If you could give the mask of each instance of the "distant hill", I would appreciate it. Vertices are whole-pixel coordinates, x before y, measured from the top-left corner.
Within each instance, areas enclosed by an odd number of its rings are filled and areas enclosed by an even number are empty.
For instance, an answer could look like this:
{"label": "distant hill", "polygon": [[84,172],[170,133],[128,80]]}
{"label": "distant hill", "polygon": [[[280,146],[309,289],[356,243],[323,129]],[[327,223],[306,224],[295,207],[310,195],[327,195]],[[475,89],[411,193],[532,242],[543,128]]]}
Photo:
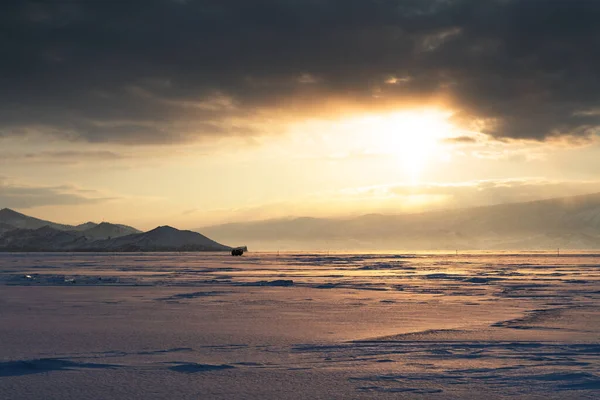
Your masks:
{"label": "distant hill", "polygon": [[59,224],[28,216],[7,208],[5,208],[0,210],[0,223],[23,229],[37,229],[45,226],[49,226],[55,229],[62,230],[69,230],[74,228],[68,225]]}
{"label": "distant hill", "polygon": [[109,223],[103,222],[87,229],[81,231],[87,238],[95,240],[102,239],[107,239],[120,237],[129,235],[137,233],[140,233],[140,231],[134,228],[124,225],[113,224]]}
{"label": "distant hill", "polygon": [[99,225],[99,224],[92,222],[87,222],[82,224],[74,226],[73,229],[73,230],[80,231],[85,231],[93,228]]}
{"label": "distant hill", "polygon": [[16,229],[18,229],[13,226],[8,224],[2,223],[0,223],[0,235],[4,235],[3,234],[12,230]]}
{"label": "distant hill", "polygon": [[136,234],[105,240],[88,243],[85,247],[93,250],[104,251],[226,251],[231,250],[231,247],[220,244],[198,233],[190,231],[180,230],[167,226],[162,226],[144,233]]}
{"label": "distant hill", "polygon": [[393,250],[448,250],[452,249],[477,250],[523,249],[527,250],[563,248],[568,249],[600,249],[600,194],[587,195],[529,202],[411,214],[387,215],[374,214],[344,219],[300,218],[226,224],[201,228],[203,232],[218,240],[246,243],[254,248],[265,249],[294,249]]}
{"label": "distant hill", "polygon": [[[117,237],[142,232],[132,227],[123,225],[112,224],[104,222],[100,224],[89,222],[75,226],[57,223],[36,218],[25,215],[10,209],[5,208],[0,211],[0,224],[16,228],[33,230],[47,226],[60,231],[74,231],[81,232],[90,239],[104,239]],[[0,234],[3,232],[0,229]]]}
{"label": "distant hill", "polygon": [[91,222],[75,226],[59,224],[34,218],[8,209],[2,209],[0,213],[0,251],[108,251],[112,252],[127,251],[228,251],[232,248],[216,242],[196,232],[184,231],[166,226],[159,227],[147,232],[141,232],[134,228],[124,225],[105,223],[98,224]]}
{"label": "distant hill", "polygon": [[76,248],[86,243],[88,239],[74,231],[65,231],[56,229],[49,226],[45,226],[37,229],[18,229],[7,232],[0,236],[0,250],[7,251],[68,251]]}

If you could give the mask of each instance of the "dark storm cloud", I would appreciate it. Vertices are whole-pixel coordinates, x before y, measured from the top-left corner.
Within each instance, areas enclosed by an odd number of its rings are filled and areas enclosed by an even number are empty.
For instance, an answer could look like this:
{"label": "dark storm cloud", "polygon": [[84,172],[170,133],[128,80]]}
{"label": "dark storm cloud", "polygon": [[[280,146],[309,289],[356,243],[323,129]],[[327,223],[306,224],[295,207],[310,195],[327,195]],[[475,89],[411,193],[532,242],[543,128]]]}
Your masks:
{"label": "dark storm cloud", "polygon": [[455,119],[497,137],[542,139],[559,135],[585,136],[594,133],[600,123],[600,104],[600,2],[588,0],[372,0],[263,0],[177,1],[173,0],[65,1],[8,1],[0,3],[0,88],[0,136],[39,132],[93,142],[119,142],[127,144],[151,144],[187,141],[203,135],[246,135],[256,133],[249,127],[224,123],[232,118],[251,118],[255,110],[294,112],[306,104],[317,104],[327,97],[341,97],[369,106],[387,102],[423,102],[441,97],[451,100],[457,112]]}

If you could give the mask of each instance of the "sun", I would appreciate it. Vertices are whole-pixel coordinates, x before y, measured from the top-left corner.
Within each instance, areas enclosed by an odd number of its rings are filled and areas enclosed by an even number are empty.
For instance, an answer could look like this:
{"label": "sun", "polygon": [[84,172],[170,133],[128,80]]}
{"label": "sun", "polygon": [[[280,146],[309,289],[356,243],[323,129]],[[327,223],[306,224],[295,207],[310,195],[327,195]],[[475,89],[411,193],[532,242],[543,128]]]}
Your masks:
{"label": "sun", "polygon": [[290,128],[288,135],[282,136],[281,142],[271,150],[288,157],[290,148],[294,148],[294,156],[300,159],[326,160],[328,168],[338,168],[346,180],[359,182],[392,180],[397,182],[403,178],[405,182],[417,184],[425,174],[427,167],[435,161],[448,161],[448,155],[443,152],[442,140],[460,134],[459,130],[451,124],[452,112],[441,109],[412,108],[390,112],[360,112],[350,115],[328,119],[309,119],[294,123]]}
{"label": "sun", "polygon": [[440,140],[452,136],[453,128],[449,121],[451,113],[438,110],[411,110],[379,115],[371,115],[361,118],[358,124],[361,133],[364,137],[364,142],[371,152],[395,156],[408,179],[414,182],[418,181],[421,174],[428,163],[433,159],[440,156]]}

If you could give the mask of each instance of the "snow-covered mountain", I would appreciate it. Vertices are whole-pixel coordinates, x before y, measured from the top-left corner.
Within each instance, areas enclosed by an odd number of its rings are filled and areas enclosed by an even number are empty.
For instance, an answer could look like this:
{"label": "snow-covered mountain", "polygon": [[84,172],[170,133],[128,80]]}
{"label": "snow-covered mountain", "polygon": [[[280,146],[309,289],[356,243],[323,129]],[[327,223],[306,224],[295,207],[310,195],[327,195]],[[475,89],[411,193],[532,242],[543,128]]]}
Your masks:
{"label": "snow-covered mountain", "polygon": [[16,229],[18,229],[13,226],[8,224],[2,223],[0,223],[0,235],[4,235],[3,234],[12,230]]}
{"label": "snow-covered mountain", "polygon": [[24,229],[29,229],[33,230],[47,226],[60,231],[72,231],[81,232],[89,239],[97,240],[117,237],[142,232],[130,226],[107,223],[105,222],[99,224],[92,222],[87,222],[76,226],[57,223],[36,218],[25,215],[10,209],[5,208],[0,211],[0,224],[5,225],[7,228],[0,228],[0,234],[4,231],[8,231],[10,227]]}
{"label": "snow-covered mountain", "polygon": [[99,225],[99,224],[92,222],[87,222],[82,224],[74,226],[73,229],[73,230],[80,231],[85,231],[93,228]]}
{"label": "snow-covered mountain", "polygon": [[103,222],[87,229],[80,231],[89,239],[95,240],[104,239],[108,239],[120,237],[142,232],[134,228],[124,225],[114,224]]}
{"label": "snow-covered mountain", "polygon": [[332,249],[389,250],[393,249],[414,250],[431,250],[470,249],[474,250],[525,249],[600,249],[600,194],[587,195],[529,202],[411,214],[387,215],[374,214],[345,219],[295,218],[243,223],[235,223],[201,228],[203,232],[218,240],[246,243],[254,248],[265,249]]}
{"label": "snow-covered mountain", "polygon": [[148,232],[141,232],[134,228],[124,225],[105,223],[98,224],[91,222],[75,226],[59,224],[27,216],[9,209],[2,209],[0,213],[0,251],[109,251],[113,252],[124,251],[227,251],[232,248],[216,242],[196,232],[184,231],[167,226],[158,227]]}
{"label": "snow-covered mountain", "polygon": [[0,250],[7,251],[65,251],[72,250],[86,243],[87,239],[80,234],[74,231],[65,231],[56,229],[49,226],[45,226],[37,229],[15,229],[7,232],[0,236]]}
{"label": "snow-covered mountain", "polygon": [[180,230],[167,226],[161,226],[145,233],[135,234],[104,240],[88,243],[85,247],[92,250],[105,251],[229,251],[231,247],[220,244],[198,233],[190,231]]}
{"label": "snow-covered mountain", "polygon": [[55,229],[62,230],[70,230],[74,228],[69,225],[65,225],[43,220],[25,215],[10,209],[6,208],[0,210],[0,223],[23,229],[37,229],[45,226],[49,226]]}

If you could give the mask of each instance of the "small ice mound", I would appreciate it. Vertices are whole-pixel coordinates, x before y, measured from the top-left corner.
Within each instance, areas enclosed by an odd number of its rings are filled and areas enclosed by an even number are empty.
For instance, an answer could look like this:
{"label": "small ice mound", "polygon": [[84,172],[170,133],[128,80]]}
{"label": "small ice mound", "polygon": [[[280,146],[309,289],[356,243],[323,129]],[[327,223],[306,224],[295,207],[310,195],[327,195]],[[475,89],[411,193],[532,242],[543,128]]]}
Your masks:
{"label": "small ice mound", "polygon": [[176,365],[169,368],[170,370],[181,373],[185,373],[189,374],[206,372],[224,370],[236,368],[233,366],[225,364],[219,365],[202,364],[194,363],[182,363],[177,365]]}
{"label": "small ice mound", "polygon": [[394,262],[378,262],[362,266],[357,268],[357,270],[386,270],[407,269],[416,269],[416,267],[407,267],[403,261],[396,261]]}
{"label": "small ice mound", "polygon": [[432,274],[423,275],[425,279],[430,279],[449,280],[459,280],[463,277],[462,276],[450,274],[442,273],[434,273]]}
{"label": "small ice mound", "polygon": [[397,393],[426,394],[424,395],[441,393],[444,391],[438,388],[421,385],[416,387],[409,387],[405,386],[408,382],[417,383],[413,381],[423,380],[418,377],[389,374],[391,375],[378,375],[359,377],[353,377],[349,378],[349,381],[359,383],[357,390],[364,392]]}
{"label": "small ice mound", "polygon": [[547,309],[542,309],[528,310],[523,317],[509,320],[501,321],[492,324],[491,327],[507,328],[514,329],[559,329],[561,328],[545,326],[545,323],[559,317],[562,313],[566,311],[566,308],[551,308]]}
{"label": "small ice mound", "polygon": [[600,389],[600,378],[594,374],[586,372],[576,372],[566,371],[564,372],[556,372],[545,374],[529,376],[529,379],[557,383],[557,390],[596,390]]}
{"label": "small ice mound", "polygon": [[571,284],[586,284],[590,283],[590,281],[578,279],[574,279],[570,280],[565,280],[564,283]]}
{"label": "small ice mound", "polygon": [[596,375],[585,373],[576,374],[572,374],[574,377],[569,379],[565,379],[565,381],[563,384],[559,385],[559,389],[566,390],[594,390],[592,391],[600,390],[600,378]]}
{"label": "small ice mound", "polygon": [[174,301],[188,299],[193,299],[201,297],[205,297],[216,296],[221,295],[227,293],[222,291],[206,291],[202,292],[181,293],[172,295],[172,296],[161,298],[155,299],[157,300],[170,301]]}
{"label": "small ice mound", "polygon": [[274,280],[272,281],[263,281],[251,282],[243,284],[245,286],[261,286],[280,287],[290,287],[294,285],[294,284],[293,280]]}
{"label": "small ice mound", "polygon": [[46,285],[57,286],[62,285],[66,286],[73,285],[103,285],[130,284],[136,281],[134,278],[124,279],[111,276],[79,275],[45,274],[27,274],[23,275],[9,275],[3,280],[13,285]]}
{"label": "small ice mound", "polygon": [[416,339],[421,340],[425,339],[430,340],[433,338],[441,338],[450,336],[450,337],[463,334],[468,331],[457,329],[430,329],[419,331],[402,333],[394,335],[383,336],[363,339],[354,341],[353,343],[366,343],[389,342],[398,342],[408,340],[414,340]]}
{"label": "small ice mound", "polygon": [[74,363],[67,360],[48,358],[44,359],[37,359],[27,360],[11,361],[0,363],[0,376],[5,376],[22,375],[69,369],[75,365]]}
{"label": "small ice mound", "polygon": [[325,283],[323,284],[322,284],[315,286],[315,288],[320,289],[332,289],[337,287],[340,285],[337,283]]}
{"label": "small ice mound", "polygon": [[80,362],[76,362],[65,359],[55,358],[42,358],[38,359],[23,360],[0,362],[0,377],[18,376],[57,371],[61,371],[81,369],[112,369],[119,368],[119,365]]}
{"label": "small ice mound", "polygon": [[237,362],[233,364],[237,365],[251,367],[260,367],[264,366],[264,364],[255,362]]}
{"label": "small ice mound", "polygon": [[490,280],[489,278],[477,277],[471,277],[473,278],[469,278],[462,280],[465,282],[477,284],[486,284],[490,282]]}

